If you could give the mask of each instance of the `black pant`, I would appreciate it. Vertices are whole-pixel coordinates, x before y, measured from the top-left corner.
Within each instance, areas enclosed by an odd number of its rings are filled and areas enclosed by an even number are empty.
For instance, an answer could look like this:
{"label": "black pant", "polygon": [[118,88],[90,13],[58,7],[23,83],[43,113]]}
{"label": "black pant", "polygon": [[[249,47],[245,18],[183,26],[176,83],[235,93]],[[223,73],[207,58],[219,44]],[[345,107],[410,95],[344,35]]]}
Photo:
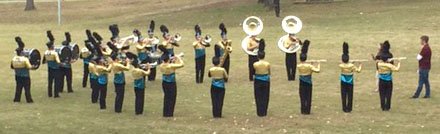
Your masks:
{"label": "black pant", "polygon": [[100,92],[100,90],[97,83],[97,79],[90,79],[90,85],[92,90],[91,97],[91,102],[93,103],[97,103]]}
{"label": "black pant", "polygon": [[389,81],[379,80],[379,90],[381,105],[382,110],[385,111],[389,111],[391,107],[391,100],[393,88],[393,84],[392,81]]}
{"label": "black pant", "polygon": [[54,93],[55,96],[53,97],[59,97],[59,93],[61,89],[62,85],[61,84],[61,74],[60,69],[53,69],[49,68],[48,71],[48,96],[51,97],[52,97]]}
{"label": "black pant", "polygon": [[105,84],[103,85],[98,83],[97,85],[98,89],[100,92],[99,97],[100,109],[106,109],[106,100],[107,88],[107,84]]}
{"label": "black pant", "polygon": [[134,88],[135,94],[135,114],[138,115],[143,113],[144,106],[145,90],[146,89],[136,88],[137,87]]}
{"label": "black pant", "polygon": [[297,54],[295,53],[286,53],[285,62],[285,64],[287,72],[288,80],[290,81],[295,80],[296,70],[297,58]]}
{"label": "black pant", "polygon": [[67,91],[69,92],[73,92],[72,85],[72,69],[70,68],[60,67],[60,68],[62,72],[61,75],[62,73],[62,80],[61,84],[62,84],[60,92],[63,92],[64,90],[64,78],[66,78],[67,84]]}
{"label": "black pant", "polygon": [[301,81],[300,80],[299,92],[301,104],[301,114],[310,114],[311,110],[312,98],[312,86],[314,85]]}
{"label": "black pant", "polygon": [[89,71],[88,66],[90,64],[84,64],[83,73],[83,77],[82,86],[84,89],[87,85],[87,83],[89,75]]}
{"label": "black pant", "polygon": [[225,92],[225,88],[219,88],[211,85],[211,93],[212,109],[213,117],[216,118],[221,118],[222,116],[222,109],[224,100]]}
{"label": "black pant", "polygon": [[175,82],[162,82],[162,84],[164,95],[163,113],[163,116],[166,117],[172,117],[174,112],[174,109],[176,101],[177,91],[177,87]]}
{"label": "black pant", "polygon": [[196,74],[196,83],[203,83],[204,74],[205,68],[205,62],[206,56],[202,56],[196,59],[195,60],[196,66],[195,64]]}
{"label": "black pant", "polygon": [[15,95],[14,102],[20,102],[21,98],[21,95],[23,88],[25,92],[26,101],[29,103],[32,103],[33,101],[31,96],[30,87],[31,82],[30,77],[27,77],[15,76],[16,84],[16,91]]}
{"label": "black pant", "polygon": [[273,0],[273,2],[275,10],[276,17],[280,17],[280,5],[279,1],[281,0]]}
{"label": "black pant", "polygon": [[258,57],[257,56],[249,55],[248,56],[248,60],[249,76],[249,80],[252,81],[253,81],[254,73],[255,75],[255,70],[253,66],[254,63],[258,61]]}
{"label": "black pant", "polygon": [[125,82],[124,84],[120,84],[114,83],[116,96],[115,99],[115,112],[119,113],[122,112],[122,107],[124,98],[125,86]]}
{"label": "black pant", "polygon": [[346,83],[341,81],[341,94],[342,104],[342,108],[344,112],[351,112],[352,110],[353,94],[353,85],[351,84]]}
{"label": "black pant", "polygon": [[148,81],[154,81],[156,77],[156,68],[150,68],[150,74],[148,76]]}
{"label": "black pant", "polygon": [[267,111],[269,102],[270,86],[270,82],[258,80],[255,80],[254,83],[254,93],[256,105],[257,113],[258,116],[262,117],[267,115]]}

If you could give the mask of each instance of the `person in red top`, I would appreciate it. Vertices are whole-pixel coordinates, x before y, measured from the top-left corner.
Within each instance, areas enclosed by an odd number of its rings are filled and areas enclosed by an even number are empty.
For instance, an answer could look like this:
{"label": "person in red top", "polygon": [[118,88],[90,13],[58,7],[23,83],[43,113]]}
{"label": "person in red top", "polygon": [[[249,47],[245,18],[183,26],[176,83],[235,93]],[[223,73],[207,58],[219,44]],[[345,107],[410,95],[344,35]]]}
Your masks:
{"label": "person in red top", "polygon": [[429,77],[429,73],[431,66],[431,50],[429,44],[428,45],[429,37],[425,35],[423,36],[421,36],[421,52],[417,55],[417,59],[419,63],[419,69],[418,71],[419,75],[419,79],[418,86],[416,90],[416,91],[412,97],[413,98],[418,98],[422,89],[424,83],[426,89],[425,96],[422,98],[430,98],[430,90]]}

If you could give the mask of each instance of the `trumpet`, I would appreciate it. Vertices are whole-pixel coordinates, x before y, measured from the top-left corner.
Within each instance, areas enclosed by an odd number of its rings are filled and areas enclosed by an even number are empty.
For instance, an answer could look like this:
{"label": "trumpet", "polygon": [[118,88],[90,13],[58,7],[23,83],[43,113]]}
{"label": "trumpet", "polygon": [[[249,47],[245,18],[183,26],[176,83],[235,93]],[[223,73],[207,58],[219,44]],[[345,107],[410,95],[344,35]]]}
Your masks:
{"label": "trumpet", "polygon": [[171,62],[174,62],[177,57],[182,58],[184,57],[184,53],[182,52],[177,55],[175,55],[172,57],[170,59]]}
{"label": "trumpet", "polygon": [[171,38],[171,42],[175,43],[181,40],[182,38],[182,36],[178,33],[177,33]]}
{"label": "trumpet", "polygon": [[388,62],[395,61],[405,60],[408,58],[406,57],[394,57],[396,58],[392,58],[388,59]]}
{"label": "trumpet", "polygon": [[211,36],[210,35],[206,35],[203,40],[202,43],[204,45],[209,45],[209,44],[212,40]]}
{"label": "trumpet", "polygon": [[316,63],[327,62],[327,60],[325,59],[322,59],[318,60],[308,60],[304,62],[311,63]]}

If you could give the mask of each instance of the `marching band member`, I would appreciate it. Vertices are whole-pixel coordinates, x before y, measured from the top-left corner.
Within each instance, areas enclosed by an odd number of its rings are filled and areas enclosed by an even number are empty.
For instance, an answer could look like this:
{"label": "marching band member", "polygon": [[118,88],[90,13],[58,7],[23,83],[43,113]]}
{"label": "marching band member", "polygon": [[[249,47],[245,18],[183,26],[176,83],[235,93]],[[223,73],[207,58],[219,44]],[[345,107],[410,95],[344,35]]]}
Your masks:
{"label": "marching band member", "polygon": [[[258,61],[258,57],[253,55],[248,55],[248,60],[249,76],[249,80],[252,81],[253,81],[254,78],[253,77],[255,73],[255,71],[253,67],[253,64]],[[249,39],[249,40],[247,48],[250,51],[255,51],[253,50],[259,47],[260,38],[256,38],[258,37],[256,35],[252,35]],[[257,24],[251,23],[250,25],[254,24],[255,25]]]}
{"label": "marching band member", "polygon": [[220,66],[221,62],[220,58],[215,56],[212,58],[212,62],[214,66],[215,67],[210,68],[207,76],[212,78],[211,91],[212,111],[214,119],[215,118],[221,118],[222,116],[222,109],[224,100],[225,90],[225,82],[228,78],[228,74],[224,68]]}
{"label": "marching band member", "polygon": [[[285,64],[287,71],[288,79],[289,81],[293,81],[295,80],[296,70],[297,58],[297,54],[296,52],[294,53],[286,53],[285,60]],[[298,43],[298,42],[301,43],[301,41],[294,35],[296,34],[288,34],[290,35],[286,37],[288,38],[284,38],[284,46],[285,48],[289,48]]]}
{"label": "marching band member", "polygon": [[[130,68],[130,60],[126,58],[124,59],[117,57],[117,55],[113,55],[112,58],[113,60],[112,67],[114,74],[114,80],[113,80],[115,88],[116,95],[115,100],[115,112],[117,113],[121,113],[122,111],[122,106],[124,98],[125,86],[125,76],[124,71],[128,71]],[[122,62],[121,64],[122,60],[125,60],[124,65]]]}
{"label": "marching band member", "polygon": [[88,70],[90,71],[89,75],[90,79],[90,86],[92,90],[91,95],[91,102],[93,103],[97,103],[99,96],[100,91],[99,90],[97,86],[98,82],[98,76],[96,71],[97,61],[99,59],[93,57],[89,63]]}
{"label": "marching band member", "polygon": [[[220,36],[221,35],[222,40],[217,43],[214,48],[215,52],[215,56],[218,57],[223,58],[223,64],[222,66],[226,71],[229,75],[230,59],[230,54],[232,51],[232,41],[227,38],[227,30],[223,22],[219,25],[219,29],[221,30]],[[224,81],[227,82],[227,79]]]}
{"label": "marching band member", "polygon": [[207,42],[204,42],[204,38],[200,37],[202,36],[202,32],[200,27],[201,26],[197,25],[195,27],[195,37],[196,41],[193,42],[193,46],[195,51],[195,63],[196,79],[196,83],[203,83],[204,73],[205,69],[205,65],[206,53],[205,48],[210,46],[211,45]]}
{"label": "marching band member", "polygon": [[311,109],[312,95],[312,86],[313,88],[312,79],[312,73],[319,73],[320,71],[320,63],[318,62],[316,67],[312,64],[306,62],[307,58],[308,49],[310,41],[306,40],[305,40],[301,49],[300,59],[300,63],[297,66],[298,69],[300,82],[299,83],[299,92],[301,103],[301,114],[310,114]]}
{"label": "marching band member", "polygon": [[178,45],[176,38],[171,36],[169,33],[169,29],[164,25],[162,25],[161,24],[160,29],[163,34],[164,41],[163,41],[161,45],[164,46],[165,46],[166,49],[168,54],[171,56],[174,56],[174,47],[179,47],[179,43]]}
{"label": "marching band member", "polygon": [[340,78],[341,82],[341,89],[342,107],[343,111],[347,113],[352,111],[353,92],[354,80],[353,76],[353,72],[360,72],[362,68],[362,64],[360,63],[358,68],[355,64],[349,62],[349,48],[348,43],[344,42],[343,47],[343,53],[341,57],[342,63],[338,65],[341,69],[341,74]]}
{"label": "marching band member", "polygon": [[60,71],[59,64],[61,63],[58,54],[54,49],[54,38],[51,32],[52,31],[47,31],[47,35],[49,39],[49,43],[48,41],[46,44],[48,48],[45,53],[43,59],[43,64],[47,63],[48,67],[48,96],[51,97],[52,97],[54,93],[54,98],[56,98],[60,97],[59,94],[59,93],[61,85]]}
{"label": "marching band member", "polygon": [[431,68],[431,49],[428,42],[429,41],[429,37],[425,35],[420,38],[421,42],[421,50],[417,57],[417,59],[419,63],[419,67],[418,71],[419,75],[419,80],[417,89],[412,98],[418,98],[423,87],[423,84],[425,84],[426,91],[425,94],[426,95],[422,98],[430,98],[430,89],[429,76],[429,72]]}
{"label": "marching band member", "polygon": [[[148,36],[148,40],[151,40],[147,43],[146,47],[150,54],[151,53],[155,53],[157,50],[157,46],[158,44],[153,40],[157,40],[159,43],[159,39],[155,36],[154,37],[155,21],[152,20],[150,23],[150,25],[148,31],[147,30]],[[148,80],[150,81],[154,81],[156,77],[156,66],[152,66],[150,69],[150,74],[148,76]],[[149,59],[149,63],[150,63],[154,62],[150,60],[152,60],[152,57],[148,57],[147,59]]]}
{"label": "marching band member", "polygon": [[170,56],[169,55],[165,49],[167,49],[163,46],[159,46],[162,52],[166,52],[161,56],[162,62],[159,67],[161,72],[162,72],[162,84],[164,95],[164,96],[163,117],[172,117],[174,112],[175,102],[176,102],[177,88],[176,81],[175,79],[176,75],[175,73],[176,69],[183,68],[184,64],[183,60],[178,56],[174,57],[174,62],[171,62]]}
{"label": "marching band member", "polygon": [[134,83],[135,99],[135,114],[138,115],[142,114],[143,112],[144,107],[145,89],[145,76],[149,75],[150,74],[150,70],[148,66],[147,67],[143,67],[136,62],[138,61],[134,61],[133,64],[134,68],[132,72],[132,75],[134,79]]}
{"label": "marching band member", "polygon": [[136,48],[138,56],[139,61],[142,62],[146,62],[147,58],[148,58],[147,54],[146,43],[144,39],[142,39],[140,31],[139,31],[136,29],[132,32],[139,38],[137,43],[136,44]]}
{"label": "marching band member", "polygon": [[25,45],[22,41],[20,37],[16,37],[15,39],[19,47],[15,50],[17,55],[13,57],[11,63],[11,69],[14,69],[15,73],[16,87],[14,102],[20,102],[22,90],[24,89],[27,103],[33,103],[30,90],[31,86],[31,82],[30,78],[29,69],[33,69],[34,68],[30,63],[29,59],[25,57],[23,53],[24,45]]}
{"label": "marching band member", "polygon": [[[93,52],[93,47],[90,41],[89,41],[92,36],[91,32],[88,28],[86,31],[86,34],[88,39],[84,41],[86,47],[81,49],[80,56],[81,59],[83,59],[83,78],[82,85],[84,89],[87,85],[88,78],[90,75],[89,64],[91,61],[94,55]],[[90,81],[92,81],[91,79]]]}
{"label": "marching band member", "polygon": [[389,50],[390,49],[390,45],[388,41],[385,41],[383,45],[381,55],[380,54],[381,61],[378,62],[379,83],[379,90],[381,105],[382,110],[385,111],[389,111],[391,107],[391,99],[393,87],[392,76],[392,72],[394,72],[399,71],[400,65],[400,61],[397,61],[397,66],[396,66],[390,61],[389,60],[392,56]]}
{"label": "marching band member", "polygon": [[106,65],[108,61],[102,57],[101,57],[97,59],[97,64],[95,67],[98,78],[97,84],[97,88],[99,91],[100,92],[99,97],[100,109],[106,109],[106,103],[107,89],[108,77],[108,73],[110,73],[112,68],[112,64]]}
{"label": "marching band member", "polygon": [[265,47],[265,43],[264,39],[261,39],[260,41],[258,53],[258,57],[259,61],[258,61],[253,64],[253,68],[255,69],[254,86],[254,91],[255,101],[257,112],[258,117],[263,117],[267,115],[267,111],[269,102],[270,90],[270,63],[264,60],[265,56],[265,50],[264,52]]}
{"label": "marching band member", "polygon": [[[64,79],[66,80],[67,84],[67,89],[68,93],[72,93],[73,92],[72,83],[72,72],[71,63],[75,62],[73,61],[75,60],[68,58],[70,59],[61,62],[60,70],[62,71],[61,75],[62,80],[61,84],[62,84],[60,91],[61,90],[60,92],[63,92],[64,88]],[[66,40],[62,42],[62,45],[68,47],[70,45],[71,41],[71,36],[69,32],[65,32],[65,34]]]}

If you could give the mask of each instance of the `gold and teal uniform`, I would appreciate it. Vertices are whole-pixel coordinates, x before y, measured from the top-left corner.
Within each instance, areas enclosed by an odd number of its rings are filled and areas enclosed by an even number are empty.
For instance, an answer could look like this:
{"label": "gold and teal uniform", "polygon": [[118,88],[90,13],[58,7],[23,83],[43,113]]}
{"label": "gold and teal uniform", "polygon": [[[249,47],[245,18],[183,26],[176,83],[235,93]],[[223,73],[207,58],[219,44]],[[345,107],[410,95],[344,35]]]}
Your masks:
{"label": "gold and teal uniform", "polygon": [[[255,55],[248,55],[248,62],[249,76],[249,80],[252,81],[253,81],[254,78],[253,77],[255,73],[255,71],[253,67],[253,64],[258,61],[258,57]],[[259,44],[257,41],[261,40],[258,38],[253,39],[252,37],[247,40],[247,47],[248,51],[253,51],[258,48],[258,44]]]}
{"label": "gold and teal uniform", "polygon": [[228,78],[228,75],[225,69],[221,67],[217,67],[217,66],[209,69],[208,74],[208,76],[212,78],[211,91],[212,110],[214,119],[215,118],[221,118],[222,116],[222,109],[224,100],[225,90],[225,80],[229,79]]}
{"label": "gold and teal uniform", "polygon": [[396,72],[399,71],[400,67],[400,62],[397,63],[397,66],[393,65],[393,64],[381,61],[379,62],[378,63],[379,83],[379,90],[381,105],[382,110],[385,111],[389,111],[391,107],[391,100],[393,88],[392,76],[392,72]]}
{"label": "gold and teal uniform", "polygon": [[20,102],[21,98],[21,95],[23,88],[25,92],[26,101],[29,103],[33,103],[30,90],[30,83],[31,85],[29,70],[30,68],[31,70],[32,66],[30,63],[29,59],[23,56],[17,56],[19,55],[12,57],[11,65],[11,69],[14,69],[15,73],[16,86],[16,90],[15,95],[14,102]]}
{"label": "gold and teal uniform", "polygon": [[196,79],[196,83],[203,83],[205,67],[206,53],[205,49],[205,45],[200,42],[202,41],[194,41],[192,45],[195,51],[195,63]]}
{"label": "gold and teal uniform", "polygon": [[162,45],[165,46],[166,50],[167,48],[168,53],[170,56],[174,56],[174,46],[178,46],[178,44],[177,43],[173,43],[169,41],[166,40],[162,42]]}
{"label": "gold and teal uniform", "polygon": [[341,89],[342,107],[344,112],[350,112],[352,111],[353,97],[353,92],[354,82],[353,73],[356,72],[358,73],[361,72],[362,66],[357,67],[352,63],[340,63],[339,66],[341,70],[340,80],[341,82]]}
{"label": "gold and teal uniform", "polygon": [[261,59],[255,63],[254,62],[253,67],[255,71],[254,82],[254,93],[257,115],[261,117],[267,115],[267,111],[269,102],[270,90],[270,63]]}
{"label": "gold and teal uniform", "polygon": [[175,63],[164,63],[160,64],[159,68],[162,73],[162,84],[164,95],[164,103],[163,112],[164,110],[163,116],[166,117],[171,117],[173,116],[176,99],[177,91],[177,87],[175,77],[175,70],[179,68],[182,68],[184,65],[183,61],[178,57],[176,57],[176,59]]}
{"label": "gold and teal uniform", "polygon": [[90,71],[89,72],[88,66],[93,56],[90,52],[82,52],[81,51],[80,56],[83,61],[83,78],[82,85],[84,89],[87,85],[87,83]]}
{"label": "gold and teal uniform", "polygon": [[126,65],[124,65],[119,62],[113,62],[112,65],[112,67],[114,75],[114,80],[113,80],[115,88],[116,95],[115,100],[115,112],[118,113],[122,112],[122,107],[124,98],[125,88],[125,75],[124,71],[128,71],[130,68],[130,63],[126,63]]}
{"label": "gold and teal uniform", "polygon": [[108,77],[108,73],[110,73],[112,68],[112,64],[111,64],[107,66],[97,65],[95,66],[96,72],[98,76],[97,85],[98,89],[100,92],[99,97],[100,109],[106,109],[106,99],[107,89]]}
{"label": "gold and teal uniform", "polygon": [[[230,61],[230,54],[232,51],[232,46],[229,46],[233,43],[232,42],[231,40],[221,40],[223,41],[219,41],[214,47],[215,52],[215,56],[218,57],[223,58],[223,63],[222,67],[225,68],[226,72],[229,73]],[[228,53],[227,54],[227,55],[224,54]]]}
{"label": "gold and teal uniform", "polygon": [[100,92],[98,88],[97,81],[98,83],[98,77],[95,66],[97,66],[92,62],[90,62],[88,66],[90,81],[90,85],[92,90],[91,97],[91,102],[93,103],[97,103],[99,95],[99,91]]}
{"label": "gold and teal uniform", "polygon": [[[285,64],[287,72],[288,80],[291,81],[295,80],[296,72],[297,58],[297,54],[296,52],[294,53],[286,53],[285,58]],[[283,46],[287,49],[288,49],[297,43],[296,41],[292,41],[291,37],[287,36],[287,37],[283,39]]]}
{"label": "gold and teal uniform", "polygon": [[[48,67],[48,96],[51,97],[52,97],[53,92],[55,95],[55,97],[59,97],[59,93],[58,93],[61,89],[62,88],[61,81],[60,63],[61,63],[59,56],[57,52],[53,50],[47,50],[44,54],[43,60],[43,64],[46,63],[47,63]],[[54,86],[54,91],[53,89]]]}
{"label": "gold and teal uniform", "polygon": [[310,114],[311,110],[312,96],[312,86],[313,88],[312,79],[312,73],[319,73],[320,71],[320,67],[319,63],[317,67],[314,66],[314,65],[307,63],[302,62],[297,65],[298,72],[299,74],[300,83],[299,81],[299,92],[301,104],[301,114]]}
{"label": "gold and teal uniform", "polygon": [[136,46],[136,50],[138,54],[138,58],[140,62],[141,61],[142,62],[147,60],[147,51],[146,46],[142,41],[141,43],[137,43]]}
{"label": "gold and teal uniform", "polygon": [[134,81],[135,101],[135,114],[138,115],[143,113],[144,105],[145,87],[145,76],[146,76],[150,74],[150,70],[145,71],[145,70],[139,68],[135,68],[132,70],[132,74]]}

